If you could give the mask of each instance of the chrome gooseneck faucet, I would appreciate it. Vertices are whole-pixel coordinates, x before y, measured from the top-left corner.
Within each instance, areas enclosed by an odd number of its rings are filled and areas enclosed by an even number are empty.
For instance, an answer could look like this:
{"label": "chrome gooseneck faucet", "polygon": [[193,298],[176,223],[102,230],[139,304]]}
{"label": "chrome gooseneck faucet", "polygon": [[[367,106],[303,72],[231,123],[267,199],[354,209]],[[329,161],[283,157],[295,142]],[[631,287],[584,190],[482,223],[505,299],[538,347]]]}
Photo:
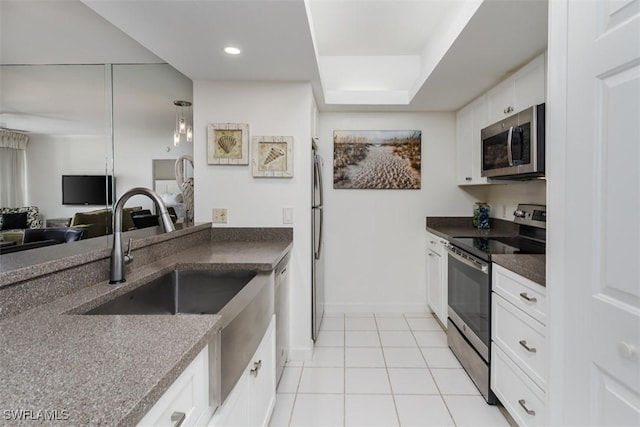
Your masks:
{"label": "chrome gooseneck faucet", "polygon": [[[122,195],[118,200],[115,206],[114,213],[114,228],[113,245],[111,253],[110,268],[110,284],[116,284],[125,282],[124,268],[125,262],[131,261],[132,259],[129,253],[125,256],[123,253],[122,242],[122,220],[124,205],[133,195],[145,195],[154,201],[159,212],[161,221],[165,232],[175,231],[175,228],[167,210],[166,206],[160,196],[155,192],[150,189],[142,187],[137,187],[129,190]],[[130,240],[128,253],[132,247]]]}

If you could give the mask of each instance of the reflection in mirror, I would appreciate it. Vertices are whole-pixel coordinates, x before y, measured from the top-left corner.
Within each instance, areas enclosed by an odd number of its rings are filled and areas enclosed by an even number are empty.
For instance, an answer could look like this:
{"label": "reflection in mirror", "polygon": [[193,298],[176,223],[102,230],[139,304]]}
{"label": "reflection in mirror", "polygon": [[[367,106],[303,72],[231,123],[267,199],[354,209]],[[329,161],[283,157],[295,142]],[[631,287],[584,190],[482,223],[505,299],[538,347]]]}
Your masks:
{"label": "reflection in mirror", "polygon": [[[90,205],[91,201],[76,205],[63,203],[63,176],[112,175],[114,196],[105,198],[115,200],[128,189],[135,187],[156,188],[154,173],[154,160],[165,160],[171,173],[161,176],[165,186],[162,190],[177,212],[181,210],[177,185],[173,168],[176,159],[183,155],[192,155],[193,144],[185,141],[174,147],[173,139],[175,120],[174,99],[191,99],[193,82],[167,64],[2,66],[1,86],[2,92],[2,125],[27,128],[29,138],[28,147],[25,151],[26,183],[24,205],[37,207],[35,215],[45,227],[73,227],[85,230],[85,237],[92,238],[104,236],[112,232],[112,216],[110,204]],[[135,196],[128,204],[129,210],[155,208],[148,198]],[[22,233],[6,231],[1,238],[6,242],[11,238],[15,245],[22,243]],[[132,221],[126,221],[124,230],[136,228]],[[113,102],[113,138],[111,134],[111,102]]]}
{"label": "reflection in mirror", "polygon": [[[176,159],[185,154],[192,154],[192,144],[173,145],[173,132],[176,118],[174,100],[192,101],[192,83],[186,77],[79,1],[11,2],[0,0],[0,127],[26,131],[29,139],[23,154],[26,163],[24,197],[22,201],[5,201],[0,194],[0,208],[14,206],[35,206],[39,210],[27,209],[28,217],[38,219],[44,228],[86,225],[85,231],[91,230],[91,248],[108,247],[106,235],[113,230],[109,205],[66,205],[62,203],[62,175],[112,175],[114,179],[113,201],[130,188],[140,186],[153,188],[152,159]],[[36,256],[0,257],[0,268],[33,263]],[[15,242],[1,241],[11,233],[0,235],[0,245],[7,246],[22,243],[24,232],[14,233]],[[148,199],[130,200],[128,208],[150,207]],[[67,251],[56,251],[62,253],[73,251],[73,246],[66,246]],[[9,171],[3,166],[0,174]]]}
{"label": "reflection in mirror", "polygon": [[[103,195],[74,200],[63,200],[63,176],[106,176],[111,158],[111,129],[107,124],[109,115],[110,68],[100,64],[92,65],[3,65],[0,69],[0,122],[3,127],[23,130],[28,139],[24,144],[24,153],[21,158],[24,180],[4,180],[0,194],[3,217],[9,219],[9,223],[2,222],[0,237],[3,253],[74,240],[63,229],[58,233],[25,233],[26,229],[76,226],[83,231],[82,237],[89,235],[103,236],[108,233],[107,220],[90,224],[80,220],[77,215],[90,209],[106,211],[106,181],[94,191],[102,191]],[[29,220],[26,224],[11,223],[15,215],[24,211]],[[66,182],[67,198],[72,190],[81,191],[77,181]],[[3,194],[20,193],[20,197],[8,198]],[[6,154],[1,152],[0,161],[7,161]]]}
{"label": "reflection in mirror", "polygon": [[[181,209],[178,197],[180,193],[170,181],[175,184],[175,175],[172,171],[176,159],[183,155],[193,155],[193,144],[184,138],[175,146],[174,135],[176,123],[176,113],[175,100],[192,100],[192,81],[167,64],[137,64],[135,65],[114,65],[114,174],[117,178],[116,199],[130,188],[137,187],[152,188],[167,199],[177,212]],[[154,212],[155,207],[149,198],[141,196],[133,196],[127,204],[128,207],[137,207]],[[164,187],[157,187],[156,179],[164,181]]]}
{"label": "reflection in mirror", "polygon": [[[176,178],[176,165],[177,159],[153,159],[153,188],[161,197],[168,208],[173,208],[176,214],[176,222],[182,224],[186,223],[186,210],[184,196]],[[191,163],[187,162],[180,162],[178,167],[182,168],[182,176],[187,178],[193,178],[193,167]]]}

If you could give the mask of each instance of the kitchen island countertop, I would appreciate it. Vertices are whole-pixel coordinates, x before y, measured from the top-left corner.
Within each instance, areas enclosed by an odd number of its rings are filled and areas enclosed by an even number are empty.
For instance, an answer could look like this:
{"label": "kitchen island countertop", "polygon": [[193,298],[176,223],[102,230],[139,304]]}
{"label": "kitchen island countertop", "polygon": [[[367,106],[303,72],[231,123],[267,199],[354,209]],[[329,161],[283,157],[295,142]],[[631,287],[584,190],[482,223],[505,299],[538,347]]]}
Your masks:
{"label": "kitchen island countertop", "polygon": [[[0,407],[3,411],[3,422],[12,425],[42,423],[32,418],[47,411],[59,419],[52,424],[69,425],[131,426],[137,423],[205,346],[217,331],[218,315],[84,315],[78,314],[139,286],[173,269],[253,270],[267,275],[291,249],[293,240],[280,238],[244,241],[232,239],[206,242],[140,267],[129,273],[125,284],[114,286],[104,281],[0,321],[0,364],[4,378],[0,385]],[[23,419],[6,418],[22,411]]]}

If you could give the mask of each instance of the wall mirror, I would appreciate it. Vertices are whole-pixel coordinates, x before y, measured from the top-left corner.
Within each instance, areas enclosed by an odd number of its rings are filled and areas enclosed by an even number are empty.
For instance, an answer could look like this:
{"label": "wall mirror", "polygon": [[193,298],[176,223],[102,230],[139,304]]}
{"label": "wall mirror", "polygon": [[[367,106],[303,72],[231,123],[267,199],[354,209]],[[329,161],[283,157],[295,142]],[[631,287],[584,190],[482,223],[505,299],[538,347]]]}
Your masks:
{"label": "wall mirror", "polygon": [[[79,204],[63,204],[63,176],[113,176],[113,201],[128,189],[138,186],[154,188],[154,160],[172,161],[184,154],[192,155],[194,145],[183,140],[176,146],[174,140],[176,117],[175,100],[192,100],[192,81],[130,39],[117,43],[137,45],[128,50],[126,65],[112,62],[115,57],[106,50],[102,58],[96,57],[95,51],[105,51],[98,41],[91,51],[93,56],[85,61],[79,52],[75,64],[67,63],[74,54],[72,45],[61,46],[59,59],[53,58],[56,48],[47,50],[46,64],[39,63],[35,54],[19,60],[9,57],[13,49],[2,49],[6,54],[0,54],[0,127],[26,132],[29,139],[24,154],[25,174],[24,206],[36,206],[44,226],[66,226],[93,220],[91,238],[102,239],[107,246],[106,235],[111,232],[111,225],[104,213],[111,208],[105,195],[105,203],[87,205]],[[48,38],[55,40],[59,31],[80,14],[84,20],[101,19],[80,2],[56,2],[35,5],[1,2],[3,48],[26,38]],[[66,17],[58,24],[39,27],[37,35],[20,33],[10,22],[22,22],[43,7],[52,9],[47,12]],[[127,203],[127,207],[154,208],[150,199],[137,195]],[[116,31],[121,39],[122,35],[113,26],[104,32]]]}

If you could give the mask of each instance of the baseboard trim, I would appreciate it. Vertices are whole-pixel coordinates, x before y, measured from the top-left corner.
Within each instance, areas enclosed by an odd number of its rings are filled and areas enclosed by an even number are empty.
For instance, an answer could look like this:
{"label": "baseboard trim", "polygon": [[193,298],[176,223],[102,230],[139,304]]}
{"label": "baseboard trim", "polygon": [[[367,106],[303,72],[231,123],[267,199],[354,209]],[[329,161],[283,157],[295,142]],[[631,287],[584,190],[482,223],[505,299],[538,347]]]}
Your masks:
{"label": "baseboard trim", "polygon": [[313,347],[308,347],[306,348],[290,348],[288,355],[288,361],[311,361],[313,356]]}
{"label": "baseboard trim", "polygon": [[325,303],[325,314],[356,313],[427,313],[431,312],[426,303],[424,304],[400,304],[378,303]]}

